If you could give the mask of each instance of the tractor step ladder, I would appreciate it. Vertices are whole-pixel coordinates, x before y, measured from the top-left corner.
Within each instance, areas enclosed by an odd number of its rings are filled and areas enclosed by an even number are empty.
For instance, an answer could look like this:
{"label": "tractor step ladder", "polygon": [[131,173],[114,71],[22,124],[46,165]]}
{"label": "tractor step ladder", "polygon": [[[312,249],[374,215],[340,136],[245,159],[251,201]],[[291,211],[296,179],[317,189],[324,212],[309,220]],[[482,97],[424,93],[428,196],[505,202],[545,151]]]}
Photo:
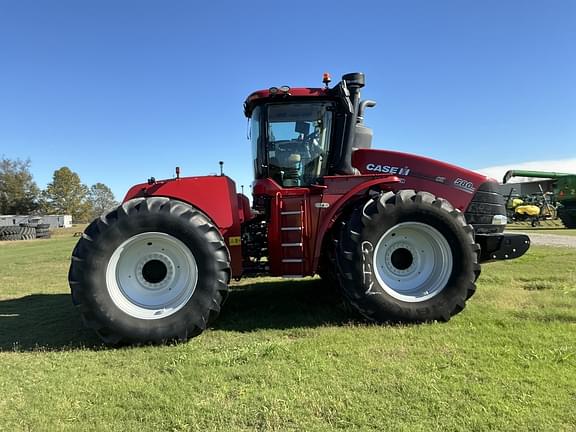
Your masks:
{"label": "tractor step ladder", "polygon": [[281,198],[280,211],[280,217],[281,261],[281,271],[283,277],[301,277],[304,275],[305,255],[304,251],[305,241],[305,228],[304,224],[305,200],[305,196],[285,196]]}

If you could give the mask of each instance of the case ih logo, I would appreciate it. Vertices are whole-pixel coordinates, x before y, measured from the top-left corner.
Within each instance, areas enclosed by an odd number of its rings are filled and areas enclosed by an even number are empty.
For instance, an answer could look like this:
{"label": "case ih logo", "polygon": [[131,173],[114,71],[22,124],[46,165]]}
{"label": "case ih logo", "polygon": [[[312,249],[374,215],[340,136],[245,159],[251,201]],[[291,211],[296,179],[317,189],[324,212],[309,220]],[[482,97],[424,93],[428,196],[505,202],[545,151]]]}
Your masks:
{"label": "case ih logo", "polygon": [[408,176],[410,172],[410,168],[406,167],[399,167],[386,165],[382,165],[370,163],[365,166],[367,171],[377,172],[387,174],[404,176]]}

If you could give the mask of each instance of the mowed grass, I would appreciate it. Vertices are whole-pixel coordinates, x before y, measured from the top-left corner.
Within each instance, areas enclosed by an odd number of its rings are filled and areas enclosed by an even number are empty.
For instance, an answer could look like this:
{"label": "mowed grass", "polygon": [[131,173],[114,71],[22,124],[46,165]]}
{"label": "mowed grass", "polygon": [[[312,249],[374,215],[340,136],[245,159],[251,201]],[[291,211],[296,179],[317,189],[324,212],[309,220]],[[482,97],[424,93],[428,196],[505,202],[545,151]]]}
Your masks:
{"label": "mowed grass", "polygon": [[83,329],[69,298],[66,278],[69,257],[76,239],[64,233],[53,240],[0,243],[0,430],[68,431],[87,430],[139,431],[240,430],[316,431],[335,430],[411,431],[450,430],[463,431],[576,430],[576,249],[533,247],[522,259],[485,265],[475,294],[465,311],[447,323],[393,326],[373,326],[351,318],[334,295],[317,278],[294,281],[251,279],[235,284],[221,316],[212,328],[188,343],[170,346],[111,349],[103,347],[91,332]]}

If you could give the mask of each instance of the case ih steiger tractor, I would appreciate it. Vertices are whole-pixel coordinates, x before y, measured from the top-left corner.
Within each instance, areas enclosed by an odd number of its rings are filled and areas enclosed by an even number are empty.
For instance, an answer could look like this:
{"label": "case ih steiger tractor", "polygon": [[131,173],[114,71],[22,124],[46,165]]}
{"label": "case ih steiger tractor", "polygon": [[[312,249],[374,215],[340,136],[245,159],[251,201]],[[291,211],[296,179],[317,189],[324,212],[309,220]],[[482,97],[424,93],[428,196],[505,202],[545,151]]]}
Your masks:
{"label": "case ih steiger tractor", "polygon": [[339,288],[350,306],[372,322],[405,321],[446,321],[463,309],[467,300],[474,294],[481,262],[518,258],[529,249],[529,238],[524,235],[504,234],[506,209],[495,180],[461,168],[419,156],[397,152],[371,149],[372,131],[363,124],[364,111],[376,102],[359,99],[365,76],[361,73],[350,73],[331,89],[329,76],[325,74],[323,88],[274,87],[252,93],[245,102],[244,113],[250,120],[254,175],[252,209],[246,196],[236,193],[235,183],[225,175],[180,178],[178,167],[175,178],[157,181],[153,178],[130,189],[120,206],[90,223],[74,249],[69,274],[73,300],[88,327],[93,328],[106,343],[159,343],[171,340],[185,340],[201,333],[217,315],[226,297],[230,279],[253,275],[300,277],[319,274],[325,282]]}

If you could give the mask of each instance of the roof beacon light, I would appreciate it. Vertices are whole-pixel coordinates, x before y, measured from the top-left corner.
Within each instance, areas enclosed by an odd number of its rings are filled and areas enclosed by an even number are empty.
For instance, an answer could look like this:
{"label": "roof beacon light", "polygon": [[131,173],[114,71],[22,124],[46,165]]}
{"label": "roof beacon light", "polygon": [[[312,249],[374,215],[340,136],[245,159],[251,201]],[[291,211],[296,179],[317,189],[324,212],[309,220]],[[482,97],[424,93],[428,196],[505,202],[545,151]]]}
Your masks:
{"label": "roof beacon light", "polygon": [[331,82],[331,78],[329,73],[325,72],[324,74],[323,72],[323,78],[322,82],[324,83],[327,88],[330,82]]}
{"label": "roof beacon light", "polygon": [[269,93],[273,95],[277,94],[278,92],[278,88],[276,87],[270,87],[269,89]]}
{"label": "roof beacon light", "polygon": [[280,91],[284,93],[288,93],[290,91],[290,87],[285,85],[279,88]]}

